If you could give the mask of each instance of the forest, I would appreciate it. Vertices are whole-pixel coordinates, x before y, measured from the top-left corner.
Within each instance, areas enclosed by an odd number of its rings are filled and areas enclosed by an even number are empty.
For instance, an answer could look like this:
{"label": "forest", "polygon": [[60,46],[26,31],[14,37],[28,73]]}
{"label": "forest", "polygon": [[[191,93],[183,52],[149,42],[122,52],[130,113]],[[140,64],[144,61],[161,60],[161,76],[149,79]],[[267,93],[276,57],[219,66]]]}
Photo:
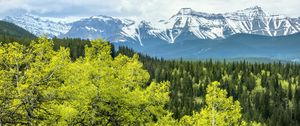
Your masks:
{"label": "forest", "polygon": [[48,39],[44,37],[31,39],[19,38],[0,37],[3,42],[0,47],[0,125],[141,125],[172,126],[177,125],[181,126],[206,125],[242,125],[257,126],[261,125],[284,126],[288,125],[295,126],[300,125],[300,85],[300,64],[275,62],[271,63],[252,63],[246,61],[234,62],[208,60],[196,61],[190,61],[181,59],[175,60],[165,60],[138,53],[126,47],[114,47],[111,43],[101,40],[61,39],[56,38]]}
{"label": "forest", "polygon": [[[144,69],[148,70],[152,80],[157,82],[166,80],[170,81],[170,100],[168,104],[168,110],[174,113],[173,116],[175,119],[179,119],[186,115],[190,115],[204,107],[206,103],[207,85],[216,80],[222,84],[220,87],[228,92],[228,96],[232,96],[234,100],[239,101],[242,108],[242,118],[248,122],[261,123],[261,125],[282,126],[290,125],[293,126],[300,125],[300,77],[300,65],[293,63],[281,63],[280,61],[271,63],[255,63],[244,61],[237,62],[215,61],[211,60],[201,61],[167,60],[155,58],[140,54],[141,55],[140,60],[144,65]],[[126,47],[120,47],[118,53],[132,57],[135,53],[134,51]]]}

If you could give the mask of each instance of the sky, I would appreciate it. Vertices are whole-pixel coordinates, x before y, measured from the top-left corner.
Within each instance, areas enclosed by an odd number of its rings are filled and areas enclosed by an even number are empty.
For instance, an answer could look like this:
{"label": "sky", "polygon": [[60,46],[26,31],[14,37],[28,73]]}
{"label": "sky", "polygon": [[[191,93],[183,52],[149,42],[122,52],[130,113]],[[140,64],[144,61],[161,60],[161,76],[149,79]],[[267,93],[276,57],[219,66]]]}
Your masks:
{"label": "sky", "polygon": [[300,17],[300,12],[298,8],[300,7],[300,0],[0,0],[0,18],[4,18],[6,16],[15,16],[20,15],[26,13],[30,13],[41,16],[45,17],[58,18],[68,18],[87,17],[95,15],[104,15],[118,17],[122,17],[132,19],[155,20],[163,19],[167,19],[178,12],[182,8],[191,8],[194,10],[202,12],[215,13],[233,12],[234,11],[243,9],[254,6],[258,6],[262,7],[265,11],[271,14],[277,14],[284,15],[292,17]]}

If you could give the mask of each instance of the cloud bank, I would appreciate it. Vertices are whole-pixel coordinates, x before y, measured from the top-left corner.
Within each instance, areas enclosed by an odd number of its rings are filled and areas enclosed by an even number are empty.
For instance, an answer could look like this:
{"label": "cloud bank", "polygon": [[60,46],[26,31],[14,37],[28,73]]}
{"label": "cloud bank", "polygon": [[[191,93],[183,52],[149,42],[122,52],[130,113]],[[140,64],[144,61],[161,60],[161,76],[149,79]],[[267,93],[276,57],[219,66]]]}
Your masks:
{"label": "cloud bank", "polygon": [[62,17],[85,17],[95,15],[106,15],[110,16],[130,18],[151,20],[166,19],[172,16],[172,14],[176,14],[179,9],[186,7],[191,8],[197,11],[215,13],[219,13],[230,12],[258,5],[268,12],[272,14],[280,14],[288,16],[296,17],[300,17],[300,11],[297,10],[300,5],[300,0],[232,0],[148,0],[144,1],[140,0],[54,0],[0,0],[0,18],[7,16],[19,15],[27,12],[42,16],[59,18]]}

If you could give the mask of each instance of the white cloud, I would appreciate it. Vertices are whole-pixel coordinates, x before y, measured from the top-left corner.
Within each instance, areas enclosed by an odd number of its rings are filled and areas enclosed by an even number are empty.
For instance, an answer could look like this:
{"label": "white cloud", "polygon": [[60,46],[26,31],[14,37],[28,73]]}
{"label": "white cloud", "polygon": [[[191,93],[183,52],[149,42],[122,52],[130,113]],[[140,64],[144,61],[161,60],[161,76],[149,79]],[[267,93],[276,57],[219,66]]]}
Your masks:
{"label": "white cloud", "polygon": [[268,12],[272,14],[283,14],[288,16],[299,17],[300,15],[300,11],[298,11],[298,6],[300,6],[300,0],[288,0],[290,1],[282,0],[144,0],[146,1],[138,0],[55,0],[57,1],[49,0],[0,0],[1,9],[0,10],[0,17],[21,13],[26,11],[29,12],[44,16],[57,17],[80,16],[105,15],[121,17],[137,18],[142,19],[150,20],[165,19],[170,17],[177,12],[180,8],[187,7],[192,8],[197,11],[216,13],[229,12],[257,5],[262,7]]}

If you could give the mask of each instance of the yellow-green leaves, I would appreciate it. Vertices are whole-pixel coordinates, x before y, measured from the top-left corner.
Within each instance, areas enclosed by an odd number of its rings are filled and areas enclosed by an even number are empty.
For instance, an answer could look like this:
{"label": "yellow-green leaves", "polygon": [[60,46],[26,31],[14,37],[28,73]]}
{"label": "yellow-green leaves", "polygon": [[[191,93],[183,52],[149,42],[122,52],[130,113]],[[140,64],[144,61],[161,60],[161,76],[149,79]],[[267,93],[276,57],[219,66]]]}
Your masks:
{"label": "yellow-green leaves", "polygon": [[4,121],[9,122],[13,124],[25,124],[29,125],[40,124],[46,124],[46,122],[55,117],[55,113],[52,113],[51,108],[51,103],[58,101],[55,92],[57,88],[61,86],[61,81],[59,77],[62,70],[70,62],[69,53],[67,49],[61,49],[58,51],[53,51],[53,42],[48,40],[47,38],[39,38],[38,42],[32,42],[30,46],[26,47],[17,43],[13,43],[5,44],[0,46],[0,56],[1,54],[0,63],[0,89],[2,93],[0,93],[0,101],[3,106],[1,106],[1,110],[6,110],[3,112],[1,112],[0,118]]}
{"label": "yellow-green leaves", "polygon": [[15,43],[0,45],[0,99],[0,112],[1,123],[7,124],[11,122],[12,124],[41,125],[74,125],[78,124],[95,125],[130,125],[153,124],[162,117],[165,117],[170,113],[164,108],[169,99],[169,82],[157,83],[151,83],[148,87],[146,84],[150,77],[147,71],[142,69],[142,65],[138,60],[137,54],[132,58],[122,55],[117,56],[113,59],[110,54],[111,48],[108,43],[101,40],[92,41],[91,47],[86,46],[85,57],[76,59],[75,61],[71,61],[69,54],[69,49],[61,48],[57,51],[53,50],[53,42],[45,38],[39,38],[37,41],[33,41],[28,47]]}
{"label": "yellow-green leaves", "polygon": [[211,83],[213,84],[208,85],[207,90],[206,88],[207,93],[205,97],[206,106],[205,107],[201,109],[200,113],[196,112],[191,116],[193,117],[185,116],[180,120],[180,124],[185,125],[205,125],[218,126],[239,125],[246,125],[244,124],[246,123],[241,120],[241,109],[240,105],[238,101],[233,101],[232,97],[227,98],[227,91],[219,88],[220,83],[216,81],[215,81]]}
{"label": "yellow-green leaves", "polygon": [[58,50],[53,50],[53,42],[45,38],[40,38],[36,41],[33,41],[29,46],[25,46],[15,43],[0,45],[0,124],[23,125],[155,125],[159,126],[188,125],[242,125],[239,101],[233,101],[232,97],[227,98],[227,92],[219,88],[220,83],[214,82],[207,87],[207,93],[205,100],[206,106],[199,112],[194,112],[193,116],[184,116],[179,122],[172,118],[172,113],[166,110],[166,105],[169,101],[169,96],[170,82],[164,82],[159,83],[155,82],[147,84],[150,77],[149,73],[143,69],[143,64],[138,61],[138,55],[134,55],[132,58],[122,55],[115,57],[111,57],[111,48],[108,42],[101,40],[94,40],[90,47],[86,46],[85,51],[85,57],[79,58],[72,62],[70,58],[69,49],[61,48]]}
{"label": "yellow-green leaves", "polygon": [[[104,125],[108,124],[113,125],[138,125],[148,123],[155,121],[154,118],[157,118],[167,113],[163,106],[169,101],[168,91],[170,86],[167,82],[160,84],[153,83],[145,89],[145,83],[148,82],[149,76],[146,70],[142,70],[142,64],[138,61],[138,57],[137,55],[132,58],[122,55],[117,56],[113,59],[110,55],[110,48],[107,42],[103,42],[99,40],[92,42],[92,47],[86,47],[86,57],[79,59],[72,64],[70,68],[77,73],[84,74],[76,78],[71,75],[65,79],[67,82],[71,82],[66,86],[72,86],[81,85],[87,87],[77,91],[80,92],[84,92],[87,90],[96,93],[85,97],[87,99],[92,99],[90,103],[83,106],[90,106],[87,114],[90,114],[81,120],[94,124]],[[90,93],[86,92],[83,96]],[[91,112],[94,115],[90,115]]]}
{"label": "yellow-green leaves", "polygon": [[240,111],[241,111],[240,105],[238,101],[233,101],[232,97],[227,98],[227,94],[226,90],[221,89],[218,87],[220,84],[219,82],[215,81],[216,82],[212,82],[212,84],[208,85],[207,89],[207,93],[205,97],[206,105],[201,111],[200,113],[200,117],[201,117],[198,123],[204,125],[225,125],[223,126],[232,125],[240,125],[241,120],[241,115]]}
{"label": "yellow-green leaves", "polygon": [[88,47],[86,44],[85,49],[85,58],[88,60],[100,60],[98,61],[105,60],[110,60],[113,58],[110,56],[111,50],[111,46],[110,48],[109,43],[100,39],[96,40],[93,40],[91,41],[92,47]]}

